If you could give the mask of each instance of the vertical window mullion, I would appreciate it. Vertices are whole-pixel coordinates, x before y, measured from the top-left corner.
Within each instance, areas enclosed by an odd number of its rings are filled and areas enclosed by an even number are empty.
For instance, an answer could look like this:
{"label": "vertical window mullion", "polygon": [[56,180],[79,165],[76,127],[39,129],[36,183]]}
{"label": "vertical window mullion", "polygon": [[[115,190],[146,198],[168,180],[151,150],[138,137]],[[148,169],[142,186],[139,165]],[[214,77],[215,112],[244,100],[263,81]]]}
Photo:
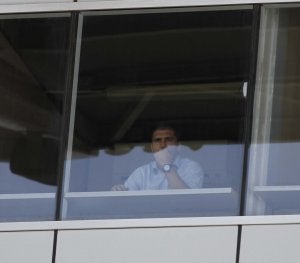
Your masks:
{"label": "vertical window mullion", "polygon": [[250,68],[249,73],[249,84],[247,92],[246,110],[245,133],[244,135],[245,137],[244,141],[245,145],[243,167],[243,174],[241,194],[240,211],[240,215],[244,215],[246,195],[246,190],[248,178],[247,179],[249,160],[249,154],[251,142],[252,128],[253,111],[254,103],[255,85],[256,81],[257,59],[258,53],[258,46],[260,27],[261,5],[254,5],[253,12],[253,18],[251,44],[249,67]]}
{"label": "vertical window mullion", "polygon": [[66,84],[65,91],[65,97],[63,110],[63,126],[61,136],[62,143],[61,144],[59,164],[59,177],[57,195],[56,220],[61,220],[61,213],[64,191],[64,184],[67,167],[68,157],[68,153],[73,150],[68,149],[73,146],[70,143],[70,136],[73,132],[74,118],[72,118],[72,112],[74,111],[75,105],[73,105],[74,100],[75,102],[74,96],[76,96],[76,86],[74,89],[74,85],[77,86],[77,75],[78,70],[76,71],[79,62],[77,58],[78,46],[80,50],[80,43],[81,39],[77,37],[79,36],[81,29],[79,25],[79,16],[80,16],[77,12],[73,12],[71,17],[71,21],[69,42],[68,67]]}

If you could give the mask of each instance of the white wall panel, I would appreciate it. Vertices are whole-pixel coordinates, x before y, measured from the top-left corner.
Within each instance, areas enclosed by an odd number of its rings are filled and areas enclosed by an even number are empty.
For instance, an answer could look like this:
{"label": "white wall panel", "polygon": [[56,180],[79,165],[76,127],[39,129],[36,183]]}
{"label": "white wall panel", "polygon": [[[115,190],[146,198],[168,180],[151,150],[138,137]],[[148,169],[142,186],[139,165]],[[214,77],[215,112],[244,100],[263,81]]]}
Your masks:
{"label": "white wall panel", "polygon": [[299,262],[300,256],[300,251],[299,247],[300,241],[300,224],[296,224],[294,225],[261,225],[243,226],[242,230],[242,234],[240,256],[240,263],[284,263],[292,263]]}
{"label": "white wall panel", "polygon": [[51,263],[52,261],[53,242],[54,232],[52,231],[30,231],[26,232],[0,232],[0,262],[3,263],[30,263]]}
{"label": "white wall panel", "polygon": [[84,262],[95,263],[103,262],[108,263],[141,263],[165,262],[180,263],[184,262],[193,263],[197,263],[205,261],[211,263],[235,263],[237,239],[237,227],[233,226],[226,226],[220,227],[182,227],[160,228],[116,229],[71,230],[59,231],[56,258],[56,263],[80,263]]}

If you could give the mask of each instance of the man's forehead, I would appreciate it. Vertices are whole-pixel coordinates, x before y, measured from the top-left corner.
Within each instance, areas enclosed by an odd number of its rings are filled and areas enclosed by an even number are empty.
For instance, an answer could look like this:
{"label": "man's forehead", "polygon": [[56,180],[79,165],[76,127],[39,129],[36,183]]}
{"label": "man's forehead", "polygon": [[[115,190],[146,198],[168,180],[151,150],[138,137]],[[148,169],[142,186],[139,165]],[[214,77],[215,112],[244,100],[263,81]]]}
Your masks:
{"label": "man's forehead", "polygon": [[157,129],[159,130],[155,130],[153,133],[152,137],[176,137],[175,132],[174,130],[170,129]]}

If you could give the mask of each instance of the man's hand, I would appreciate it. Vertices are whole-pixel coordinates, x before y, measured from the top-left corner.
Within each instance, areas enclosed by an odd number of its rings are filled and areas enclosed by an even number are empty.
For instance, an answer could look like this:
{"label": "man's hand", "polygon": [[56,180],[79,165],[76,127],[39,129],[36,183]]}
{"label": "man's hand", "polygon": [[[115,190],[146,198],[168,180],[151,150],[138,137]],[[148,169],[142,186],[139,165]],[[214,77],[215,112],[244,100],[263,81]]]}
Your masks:
{"label": "man's hand", "polygon": [[172,164],[174,160],[176,151],[176,146],[168,146],[168,147],[158,151],[154,153],[154,157],[159,167],[161,168],[166,164]]}
{"label": "man's hand", "polygon": [[118,185],[114,185],[111,189],[113,191],[128,191],[128,188],[125,187],[125,185],[120,185],[122,184]]}

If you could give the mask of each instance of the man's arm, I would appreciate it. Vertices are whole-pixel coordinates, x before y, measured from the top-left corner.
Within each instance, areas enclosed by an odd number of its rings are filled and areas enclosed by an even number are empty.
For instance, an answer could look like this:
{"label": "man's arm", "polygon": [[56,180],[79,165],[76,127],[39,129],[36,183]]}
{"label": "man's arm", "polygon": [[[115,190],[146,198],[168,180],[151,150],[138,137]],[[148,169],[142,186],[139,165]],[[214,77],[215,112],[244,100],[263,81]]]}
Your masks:
{"label": "man's arm", "polygon": [[180,177],[185,183],[188,187],[189,188],[194,189],[198,189],[203,187],[204,173],[200,165],[196,162],[185,158],[182,161],[180,169],[179,168]]}
{"label": "man's arm", "polygon": [[140,190],[141,188],[143,178],[142,175],[142,167],[139,167],[128,177],[124,184],[115,185],[110,189],[113,191],[121,191],[136,190]]}
{"label": "man's arm", "polygon": [[[158,151],[154,153],[154,157],[158,166],[160,170],[164,173],[168,183],[168,189],[185,189],[190,187],[182,180],[177,171],[177,168],[173,163],[175,156],[174,152],[177,150],[176,146],[172,145]],[[165,170],[164,167],[167,166],[171,169],[169,170]]]}
{"label": "man's arm", "polygon": [[168,188],[171,189],[185,189],[190,188],[180,177],[177,172],[177,169],[174,165],[169,172],[165,172],[165,176],[168,182]]}

